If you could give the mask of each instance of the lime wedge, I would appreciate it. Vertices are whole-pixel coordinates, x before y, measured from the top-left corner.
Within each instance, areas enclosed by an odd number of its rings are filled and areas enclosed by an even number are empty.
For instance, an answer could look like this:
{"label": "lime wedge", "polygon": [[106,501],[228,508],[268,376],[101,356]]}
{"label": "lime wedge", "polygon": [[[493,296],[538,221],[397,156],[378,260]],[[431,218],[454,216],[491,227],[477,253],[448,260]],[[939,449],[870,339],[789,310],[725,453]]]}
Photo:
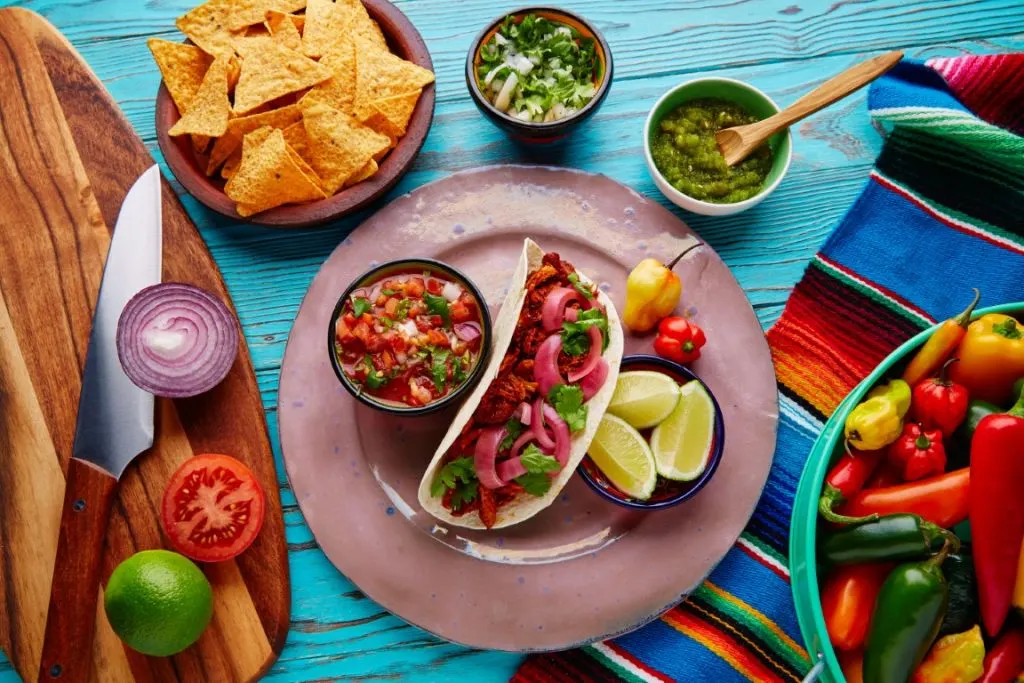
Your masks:
{"label": "lime wedge", "polygon": [[651,448],[653,452],[658,474],[667,479],[682,481],[693,481],[705,470],[710,456],[714,437],[715,413],[713,401],[699,381],[690,381],[681,387],[680,398],[672,413],[654,429],[651,435]]}
{"label": "lime wedge", "polygon": [[678,402],[680,391],[676,382],[670,377],[662,373],[651,371],[622,372],[618,377],[616,388],[606,411],[621,418],[634,428],[641,429],[649,428],[658,424],[672,412]]}
{"label": "lime wedge", "polygon": [[641,434],[624,420],[613,415],[606,414],[602,417],[588,452],[589,456],[613,485],[624,493],[634,498],[642,500],[649,498],[654,490],[657,478],[655,462],[650,448]]}

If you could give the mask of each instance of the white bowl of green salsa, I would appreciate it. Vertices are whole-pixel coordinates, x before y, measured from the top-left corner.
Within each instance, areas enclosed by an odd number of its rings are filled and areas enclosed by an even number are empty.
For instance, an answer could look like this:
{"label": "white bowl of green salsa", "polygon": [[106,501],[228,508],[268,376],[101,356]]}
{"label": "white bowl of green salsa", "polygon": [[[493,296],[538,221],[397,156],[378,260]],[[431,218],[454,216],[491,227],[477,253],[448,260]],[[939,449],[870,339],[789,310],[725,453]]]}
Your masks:
{"label": "white bowl of green salsa", "polygon": [[761,120],[778,112],[779,106],[761,90],[735,79],[713,77],[692,80],[679,85],[665,93],[652,108],[644,126],[644,152],[647,165],[654,182],[667,198],[681,208],[703,215],[715,216],[735,214],[757,205],[777,187],[788,170],[792,155],[792,140],[789,130],[773,136],[765,146],[734,167],[727,166],[714,140],[716,130]]}

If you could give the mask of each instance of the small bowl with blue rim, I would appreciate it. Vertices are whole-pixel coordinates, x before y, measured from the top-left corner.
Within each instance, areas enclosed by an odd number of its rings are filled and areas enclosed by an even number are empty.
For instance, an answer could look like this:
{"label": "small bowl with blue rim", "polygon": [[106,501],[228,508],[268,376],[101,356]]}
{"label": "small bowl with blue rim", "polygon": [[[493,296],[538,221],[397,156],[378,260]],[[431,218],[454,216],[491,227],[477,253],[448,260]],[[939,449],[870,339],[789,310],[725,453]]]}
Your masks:
{"label": "small bowl with blue rim", "polygon": [[[673,481],[659,476],[653,493],[647,500],[635,499],[615,487],[588,455],[584,458],[577,471],[583,479],[597,494],[616,505],[637,510],[658,510],[672,507],[692,498],[713,478],[723,454],[725,440],[724,417],[720,407],[711,390],[703,380],[685,366],[658,356],[640,354],[623,357],[620,372],[635,371],[653,371],[669,376],[681,385],[694,381],[700,383],[711,398],[715,415],[714,434],[708,462],[702,473],[693,481]],[[649,442],[651,430],[639,430]]]}

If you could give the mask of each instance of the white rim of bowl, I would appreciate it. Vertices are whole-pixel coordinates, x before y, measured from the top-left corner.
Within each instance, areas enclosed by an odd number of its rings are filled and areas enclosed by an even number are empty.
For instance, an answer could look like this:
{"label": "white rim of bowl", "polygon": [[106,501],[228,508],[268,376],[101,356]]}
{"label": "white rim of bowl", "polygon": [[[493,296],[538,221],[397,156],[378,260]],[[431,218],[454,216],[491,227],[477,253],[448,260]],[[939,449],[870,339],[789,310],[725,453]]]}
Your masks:
{"label": "white rim of bowl", "polygon": [[787,129],[786,133],[789,143],[789,149],[781,172],[774,182],[766,186],[757,194],[740,202],[728,203],[713,203],[697,199],[678,190],[665,178],[654,162],[650,149],[650,131],[655,114],[666,99],[677,91],[698,82],[724,82],[747,89],[763,97],[778,112],[782,110],[775,101],[760,89],[743,81],[726,77],[705,77],[686,81],[671,88],[660,97],[648,113],[643,132],[643,146],[646,163],[651,173],[663,182],[668,191],[659,185],[659,189],[664,193],[676,195],[685,201],[708,210],[719,210],[724,207],[745,209],[761,201],[776,188],[788,172],[791,163],[793,142],[791,130]]}

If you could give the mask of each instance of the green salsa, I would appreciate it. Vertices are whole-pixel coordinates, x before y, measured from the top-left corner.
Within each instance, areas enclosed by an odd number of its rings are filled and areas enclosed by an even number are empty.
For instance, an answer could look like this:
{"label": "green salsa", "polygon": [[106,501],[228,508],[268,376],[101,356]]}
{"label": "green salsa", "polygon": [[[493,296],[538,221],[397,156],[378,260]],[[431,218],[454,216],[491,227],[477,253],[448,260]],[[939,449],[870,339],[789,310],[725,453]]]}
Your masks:
{"label": "green salsa", "polygon": [[757,122],[759,119],[737,104],[721,99],[708,98],[685,102],[669,113],[661,120],[651,145],[651,151],[656,167],[672,186],[681,192],[698,200],[716,203],[734,203],[749,199],[760,191],[772,167],[772,151],[766,143],[737,165],[729,168],[717,145],[714,134],[720,129]]}

